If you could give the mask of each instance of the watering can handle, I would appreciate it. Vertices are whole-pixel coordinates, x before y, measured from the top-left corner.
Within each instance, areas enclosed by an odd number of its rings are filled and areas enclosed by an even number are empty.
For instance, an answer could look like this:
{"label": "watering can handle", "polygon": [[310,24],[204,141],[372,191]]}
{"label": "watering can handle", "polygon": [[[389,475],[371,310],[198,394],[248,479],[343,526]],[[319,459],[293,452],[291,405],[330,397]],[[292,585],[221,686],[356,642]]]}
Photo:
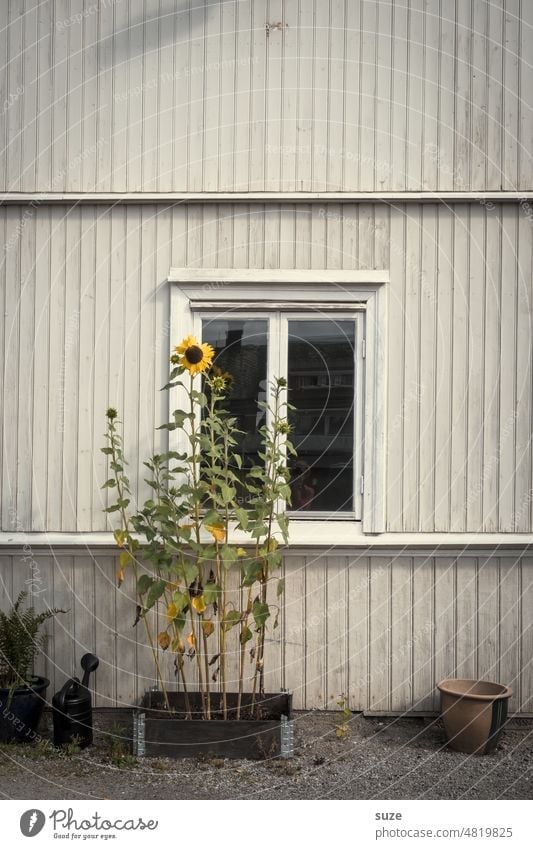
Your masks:
{"label": "watering can handle", "polygon": [[66,682],[56,696],[56,705],[59,710],[63,712],[65,708],[66,699],[71,689],[79,685],[79,679],[75,678],[71,678]]}

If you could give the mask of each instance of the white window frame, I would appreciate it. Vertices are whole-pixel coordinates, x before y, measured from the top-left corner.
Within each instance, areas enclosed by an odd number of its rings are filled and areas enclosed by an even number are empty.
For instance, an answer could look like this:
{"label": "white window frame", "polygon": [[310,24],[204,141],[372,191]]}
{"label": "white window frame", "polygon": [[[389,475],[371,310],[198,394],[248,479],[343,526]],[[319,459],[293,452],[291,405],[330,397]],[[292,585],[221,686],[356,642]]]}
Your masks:
{"label": "white window frame", "polygon": [[[299,318],[330,310],[337,316],[348,315],[358,309],[365,312],[363,409],[364,445],[361,474],[363,478],[362,493],[362,520],[339,518],[324,519],[310,513],[303,518],[294,513],[291,522],[291,545],[320,546],[341,545],[359,541],[364,534],[385,532],[384,497],[385,453],[384,446],[386,403],[385,380],[386,356],[386,319],[388,271],[378,271],[218,269],[171,268],[168,279],[171,295],[170,350],[188,333],[200,334],[202,314],[218,309],[235,309],[235,315],[249,316],[282,311]],[[171,393],[170,408],[174,409],[183,402],[177,389]]]}

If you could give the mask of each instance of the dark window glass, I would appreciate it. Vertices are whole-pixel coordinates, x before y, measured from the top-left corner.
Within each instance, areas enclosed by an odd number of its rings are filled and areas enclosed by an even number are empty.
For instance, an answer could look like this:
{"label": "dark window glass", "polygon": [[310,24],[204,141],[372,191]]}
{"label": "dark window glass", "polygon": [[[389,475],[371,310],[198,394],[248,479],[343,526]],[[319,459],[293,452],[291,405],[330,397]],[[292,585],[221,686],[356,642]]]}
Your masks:
{"label": "dark window glass", "polygon": [[202,341],[212,345],[215,350],[214,365],[224,373],[231,375],[231,388],[225,408],[237,419],[237,427],[244,432],[239,438],[237,449],[243,458],[243,471],[261,462],[257,454],[260,441],[258,429],[264,422],[264,413],[258,410],[257,401],[266,401],[267,373],[267,321],[250,319],[216,319],[203,321]]}
{"label": "dark window glass", "polygon": [[353,321],[321,320],[289,320],[288,367],[289,401],[297,409],[291,414],[292,438],[298,453],[298,458],[292,468],[292,511],[353,511],[354,409],[354,344],[355,326]]}

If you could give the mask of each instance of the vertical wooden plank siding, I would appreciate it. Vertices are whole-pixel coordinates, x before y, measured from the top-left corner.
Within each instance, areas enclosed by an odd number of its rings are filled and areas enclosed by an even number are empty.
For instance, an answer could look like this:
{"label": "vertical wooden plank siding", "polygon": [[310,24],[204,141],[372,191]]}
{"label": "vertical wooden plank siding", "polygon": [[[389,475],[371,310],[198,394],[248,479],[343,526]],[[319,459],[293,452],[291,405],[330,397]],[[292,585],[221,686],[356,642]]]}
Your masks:
{"label": "vertical wooden plank siding", "polygon": [[[480,677],[509,683],[515,690],[511,710],[533,713],[531,656],[532,632],[533,557],[525,556],[410,556],[408,552],[392,556],[316,555],[300,550],[288,554],[284,568],[286,585],[280,631],[274,631],[268,645],[270,671],[268,686],[292,689],[297,709],[334,708],[343,694],[352,710],[395,711],[438,709],[437,681],[453,676]],[[38,610],[51,604],[66,609],[50,625],[47,659],[41,659],[39,669],[47,674],[55,690],[79,668],[80,657],[87,651],[94,651],[101,660],[94,687],[97,705],[132,704],[155,682],[154,666],[142,624],[134,630],[135,602],[130,575],[120,589],[116,588],[117,558],[108,554],[52,555],[28,548],[0,556],[0,605],[6,610],[20,589],[27,588]],[[238,647],[236,642],[228,666],[232,680],[238,673]],[[170,658],[164,656],[170,687],[177,686]],[[230,576],[230,593],[239,593],[236,576]]]}
{"label": "vertical wooden plank siding", "polygon": [[[124,417],[127,446],[140,458],[133,477],[142,481],[142,458],[163,441],[154,431],[165,416],[165,394],[156,392],[166,379],[170,285],[164,282],[170,266],[285,268],[390,268],[388,303],[387,463],[384,483],[388,531],[527,532],[533,529],[531,454],[532,389],[531,266],[532,235],[527,208],[503,206],[399,207],[389,210],[371,205],[224,206],[162,207],[6,207],[0,211],[6,258],[0,269],[3,309],[0,325],[4,362],[0,384],[3,408],[15,412],[5,418],[0,459],[2,529],[22,528],[34,531],[105,530],[104,503],[105,458],[100,454],[105,408],[112,403]],[[34,456],[33,474],[27,460]],[[36,339],[31,349],[24,340]]]}
{"label": "vertical wooden plank siding", "polygon": [[314,190],[447,190],[531,188],[531,141],[533,88],[530,84],[533,47],[529,3],[499,0],[487,5],[394,2],[302,2],[290,0],[220,6],[196,0],[175,7],[153,0],[91,6],[80,1],[52,0],[42,9],[19,0],[5,0],[0,10],[1,53],[9,68],[0,94],[7,125],[0,179],[2,189],[47,190],[179,191]]}

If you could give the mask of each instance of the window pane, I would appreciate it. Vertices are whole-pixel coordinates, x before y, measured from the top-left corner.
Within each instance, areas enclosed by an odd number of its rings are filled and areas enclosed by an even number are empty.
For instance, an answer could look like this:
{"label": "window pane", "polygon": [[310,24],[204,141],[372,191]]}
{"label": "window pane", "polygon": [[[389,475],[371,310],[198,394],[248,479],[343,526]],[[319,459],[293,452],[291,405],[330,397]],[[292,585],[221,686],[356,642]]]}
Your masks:
{"label": "window pane", "polygon": [[354,321],[325,320],[289,320],[288,367],[289,401],[297,408],[291,415],[293,430],[292,439],[299,454],[292,470],[292,509],[310,511],[353,511],[354,415],[354,360],[355,326]]}
{"label": "window pane", "polygon": [[263,424],[264,412],[258,411],[257,402],[266,400],[267,372],[267,335],[268,325],[266,320],[240,319],[216,319],[203,321],[202,340],[212,345],[215,350],[214,365],[232,376],[231,389],[225,408],[237,419],[236,427],[245,433],[238,436],[237,450],[243,455],[243,471],[262,462],[257,455],[259,444],[258,428]]}

